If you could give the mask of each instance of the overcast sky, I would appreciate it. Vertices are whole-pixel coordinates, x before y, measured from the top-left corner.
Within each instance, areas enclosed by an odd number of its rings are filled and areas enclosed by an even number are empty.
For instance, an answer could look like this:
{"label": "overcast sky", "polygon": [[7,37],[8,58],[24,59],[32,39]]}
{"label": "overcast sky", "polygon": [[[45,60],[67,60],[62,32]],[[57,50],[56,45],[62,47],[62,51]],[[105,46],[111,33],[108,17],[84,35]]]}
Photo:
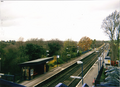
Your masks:
{"label": "overcast sky", "polygon": [[25,41],[31,38],[38,38],[38,39],[42,38],[45,40],[57,39],[61,40],[65,41],[63,40],[71,39],[75,41],[78,41],[84,36],[90,37],[91,39],[102,40],[109,40],[108,36],[107,36],[101,28],[102,21],[110,14],[115,11],[115,10],[120,11],[120,0],[81,0],[71,1],[67,0],[65,1],[61,1],[57,0],[57,1],[52,0],[40,1],[32,1],[28,0],[24,1],[15,1],[13,0],[9,1],[4,0],[3,2],[0,2],[0,40],[18,40],[19,37],[23,37]]}

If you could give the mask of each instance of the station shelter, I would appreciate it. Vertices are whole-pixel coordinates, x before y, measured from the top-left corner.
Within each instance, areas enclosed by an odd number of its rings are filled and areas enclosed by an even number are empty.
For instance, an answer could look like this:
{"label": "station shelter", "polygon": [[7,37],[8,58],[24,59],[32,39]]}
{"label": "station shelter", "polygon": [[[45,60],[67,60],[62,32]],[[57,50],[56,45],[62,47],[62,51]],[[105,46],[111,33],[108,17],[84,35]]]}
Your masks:
{"label": "station shelter", "polygon": [[19,64],[20,67],[22,67],[22,75],[24,79],[24,80],[28,80],[33,79],[34,76],[42,74],[47,72],[48,70],[48,68],[46,64],[47,62],[53,60],[53,57],[48,57],[46,58],[42,58],[30,61],[24,62]]}

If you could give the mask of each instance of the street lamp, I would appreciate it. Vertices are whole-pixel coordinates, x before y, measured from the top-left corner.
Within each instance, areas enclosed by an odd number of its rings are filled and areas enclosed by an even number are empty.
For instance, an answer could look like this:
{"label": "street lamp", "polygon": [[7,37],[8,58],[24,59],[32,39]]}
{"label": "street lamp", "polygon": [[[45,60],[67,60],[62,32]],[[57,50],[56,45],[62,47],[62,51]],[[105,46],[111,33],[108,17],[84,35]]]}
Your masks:
{"label": "street lamp", "polygon": [[102,57],[98,57],[98,59],[100,62],[100,70],[101,68],[101,63]]}
{"label": "street lamp", "polygon": [[57,55],[57,68],[58,66],[58,61],[59,55]]}
{"label": "street lamp", "polygon": [[[99,59],[98,61],[98,75],[99,73]],[[98,52],[100,51],[96,51],[96,54],[97,52],[99,57],[99,53]]]}
{"label": "street lamp", "polygon": [[104,53],[102,53],[102,64],[103,66],[104,58]]}
{"label": "street lamp", "polygon": [[77,56],[79,56],[79,46],[77,46]]}
{"label": "street lamp", "polygon": [[1,57],[0,59],[0,73],[1,71]]}
{"label": "street lamp", "polygon": [[83,62],[81,61],[77,61],[77,64],[82,64],[82,86],[83,84]]}
{"label": "street lamp", "polygon": [[[66,48],[66,51],[67,55],[66,55],[68,59],[68,48]],[[67,62],[67,59],[66,60]]]}

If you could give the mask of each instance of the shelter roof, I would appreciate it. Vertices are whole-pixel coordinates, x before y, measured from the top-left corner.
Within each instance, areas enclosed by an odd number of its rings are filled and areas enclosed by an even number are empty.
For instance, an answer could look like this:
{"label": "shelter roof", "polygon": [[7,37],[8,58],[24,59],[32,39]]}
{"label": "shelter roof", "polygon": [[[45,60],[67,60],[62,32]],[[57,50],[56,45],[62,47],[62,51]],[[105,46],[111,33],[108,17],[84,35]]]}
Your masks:
{"label": "shelter roof", "polygon": [[40,58],[38,59],[25,62],[19,64],[19,66],[31,66],[40,64],[45,63],[48,61],[53,60],[53,57],[49,57],[45,58]]}

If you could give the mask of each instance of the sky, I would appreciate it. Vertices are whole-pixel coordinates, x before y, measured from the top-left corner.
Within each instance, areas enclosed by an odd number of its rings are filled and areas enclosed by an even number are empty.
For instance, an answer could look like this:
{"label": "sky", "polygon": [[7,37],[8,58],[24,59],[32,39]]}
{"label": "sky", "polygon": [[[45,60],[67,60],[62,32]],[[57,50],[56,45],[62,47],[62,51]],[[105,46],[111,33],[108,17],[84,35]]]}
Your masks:
{"label": "sky", "polygon": [[101,40],[109,40],[109,38],[104,32],[102,28],[101,30],[102,21],[113,12],[116,11],[114,10],[120,11],[120,0],[72,0],[64,0],[66,1],[60,0],[44,0],[35,0],[37,1],[31,0],[21,0],[23,1],[17,0],[18,1],[10,0],[3,0],[3,2],[0,2],[0,40],[6,40],[4,41],[11,40],[16,40],[16,41],[21,37],[23,37],[25,41],[32,38],[44,39],[45,40],[58,39],[64,41],[68,39],[72,39],[74,41],[79,41],[82,37],[86,36],[92,39]]}

